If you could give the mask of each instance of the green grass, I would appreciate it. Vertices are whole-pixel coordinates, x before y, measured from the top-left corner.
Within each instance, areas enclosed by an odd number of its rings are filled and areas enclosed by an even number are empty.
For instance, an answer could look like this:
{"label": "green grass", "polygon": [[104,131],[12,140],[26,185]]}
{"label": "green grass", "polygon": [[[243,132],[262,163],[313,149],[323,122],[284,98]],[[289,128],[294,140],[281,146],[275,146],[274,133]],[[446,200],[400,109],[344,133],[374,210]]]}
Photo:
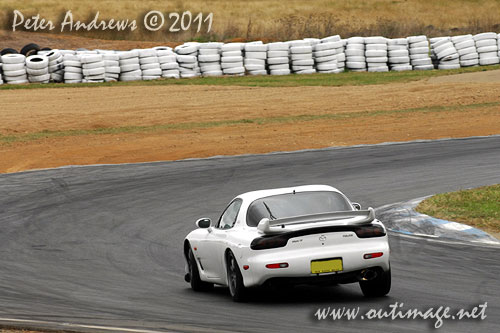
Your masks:
{"label": "green grass", "polygon": [[466,112],[471,109],[486,108],[500,106],[500,102],[494,102],[490,103],[482,103],[465,105],[447,106],[437,106],[392,110],[385,110],[365,111],[345,113],[329,113],[325,114],[285,116],[230,120],[218,121],[175,123],[146,126],[134,126],[103,128],[84,130],[68,130],[54,131],[46,130],[34,133],[10,135],[0,135],[0,145],[10,144],[17,142],[26,142],[58,137],[113,134],[130,133],[145,133],[158,132],[172,130],[185,130],[209,128],[247,124],[251,124],[262,125],[276,123],[289,123],[322,120],[363,119],[370,117],[394,115],[401,117],[413,113],[434,113],[450,111],[459,112]]}
{"label": "green grass", "polygon": [[500,184],[488,186],[473,189],[435,195],[421,202],[417,208],[418,212],[442,219],[464,223],[484,230],[498,234],[500,233]]}
{"label": "green grass", "polygon": [[100,83],[62,84],[55,83],[45,84],[5,85],[0,85],[0,90],[21,89],[58,88],[89,87],[98,87],[109,86],[113,87],[128,86],[152,86],[175,85],[208,85],[231,86],[272,87],[324,86],[347,86],[376,85],[392,83],[403,83],[425,79],[433,77],[500,69],[500,65],[483,67],[472,67],[450,70],[413,71],[399,72],[376,73],[360,72],[346,72],[338,74],[321,74],[299,75],[273,76],[253,76],[231,77],[213,77],[186,79],[163,79],[151,81],[118,82]]}

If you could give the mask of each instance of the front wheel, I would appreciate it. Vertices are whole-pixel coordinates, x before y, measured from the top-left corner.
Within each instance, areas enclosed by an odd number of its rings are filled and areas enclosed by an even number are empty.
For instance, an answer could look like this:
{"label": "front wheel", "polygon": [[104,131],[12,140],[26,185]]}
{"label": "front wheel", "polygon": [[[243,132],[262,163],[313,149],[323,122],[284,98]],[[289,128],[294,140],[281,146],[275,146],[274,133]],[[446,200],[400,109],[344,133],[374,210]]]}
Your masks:
{"label": "front wheel", "polygon": [[391,288],[391,269],[379,275],[374,279],[369,281],[360,281],[359,283],[364,296],[369,297],[380,297],[384,296],[388,294]]}
{"label": "front wheel", "polygon": [[230,294],[231,294],[233,301],[238,302],[242,302],[246,300],[246,289],[243,282],[243,278],[237,262],[232,252],[228,251],[226,259],[227,259],[227,277]]}
{"label": "front wheel", "polygon": [[198,291],[205,291],[211,289],[213,286],[213,284],[202,281],[200,277],[198,267],[193,253],[191,249],[189,249],[188,258],[190,259],[188,260],[189,272],[190,276],[189,276],[191,287],[193,290]]}

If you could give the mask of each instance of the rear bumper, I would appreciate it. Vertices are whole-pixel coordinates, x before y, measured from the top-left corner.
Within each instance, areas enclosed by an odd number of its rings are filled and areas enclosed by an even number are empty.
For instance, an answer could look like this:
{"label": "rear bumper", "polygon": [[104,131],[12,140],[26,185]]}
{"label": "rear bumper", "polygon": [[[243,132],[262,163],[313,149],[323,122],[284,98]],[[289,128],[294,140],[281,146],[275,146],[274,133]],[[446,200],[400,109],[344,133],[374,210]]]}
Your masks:
{"label": "rear bumper", "polygon": [[[350,244],[335,244],[312,248],[285,248],[265,250],[251,250],[239,260],[240,267],[249,266],[247,270],[241,269],[245,286],[249,287],[262,285],[274,281],[280,281],[293,284],[349,283],[359,281],[358,276],[363,269],[378,268],[384,272],[390,269],[389,259],[390,253],[387,237],[366,239]],[[315,274],[311,273],[311,261],[341,257],[343,267],[342,271],[333,273]],[[365,253],[383,252],[383,256],[371,259],[363,259]],[[266,264],[287,263],[289,267],[274,269],[266,268]]]}
{"label": "rear bumper", "polygon": [[[366,269],[361,269],[363,270],[358,270],[349,272],[335,273],[329,274],[317,275],[305,277],[278,277],[270,278],[264,282],[263,286],[269,287],[280,286],[307,285],[324,285],[341,284],[354,283],[363,280],[363,276],[362,272]],[[365,270],[373,270],[378,274],[383,274],[384,270],[380,267],[370,267]]]}

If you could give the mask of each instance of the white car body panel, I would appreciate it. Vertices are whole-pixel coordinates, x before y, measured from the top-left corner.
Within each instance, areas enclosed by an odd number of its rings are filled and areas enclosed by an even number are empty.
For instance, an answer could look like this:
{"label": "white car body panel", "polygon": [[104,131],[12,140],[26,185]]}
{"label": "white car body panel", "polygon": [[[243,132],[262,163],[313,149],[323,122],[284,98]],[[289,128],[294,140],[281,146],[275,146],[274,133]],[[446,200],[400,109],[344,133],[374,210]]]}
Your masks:
{"label": "white car body panel", "polygon": [[[351,202],[339,191],[333,187],[322,185],[310,185],[296,187],[249,192],[234,198],[243,200],[234,225],[231,229],[219,229],[213,226],[206,228],[198,228],[187,235],[185,241],[192,250],[197,262],[201,280],[227,286],[227,279],[225,257],[225,253],[228,249],[233,252],[241,272],[245,287],[259,286],[272,278],[307,278],[353,272],[372,267],[378,267],[387,272],[390,268],[389,258],[390,252],[387,235],[369,238],[359,238],[354,231],[340,231],[320,233],[316,233],[290,238],[285,247],[259,250],[253,250],[249,247],[254,239],[264,235],[255,227],[251,227],[246,224],[247,211],[252,202],[264,197],[295,192],[322,191],[328,191],[340,193],[354,210]],[[337,273],[311,274],[311,261],[329,258],[342,258],[343,270]],[[287,231],[307,230],[316,227],[331,225],[345,225],[350,226],[357,218],[346,218],[341,220],[286,226]],[[288,262],[288,268],[271,269],[265,268],[267,264]],[[383,252],[382,257],[367,259],[362,258],[365,253]],[[371,224],[383,226],[380,221],[374,220]],[[189,271],[186,263],[186,273]],[[249,269],[243,269],[247,264]]]}

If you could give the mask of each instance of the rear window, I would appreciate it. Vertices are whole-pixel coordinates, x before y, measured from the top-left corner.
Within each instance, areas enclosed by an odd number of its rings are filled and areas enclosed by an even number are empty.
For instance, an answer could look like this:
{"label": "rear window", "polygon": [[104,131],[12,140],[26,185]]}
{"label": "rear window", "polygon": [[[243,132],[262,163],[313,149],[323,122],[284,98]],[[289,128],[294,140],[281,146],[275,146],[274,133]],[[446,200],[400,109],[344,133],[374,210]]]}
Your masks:
{"label": "rear window", "polygon": [[306,215],[342,211],[348,211],[352,210],[351,206],[343,195],[337,192],[323,191],[317,191],[313,192],[300,192],[271,196],[255,200],[249,207],[247,213],[247,226],[256,227],[262,218],[276,219]]}

